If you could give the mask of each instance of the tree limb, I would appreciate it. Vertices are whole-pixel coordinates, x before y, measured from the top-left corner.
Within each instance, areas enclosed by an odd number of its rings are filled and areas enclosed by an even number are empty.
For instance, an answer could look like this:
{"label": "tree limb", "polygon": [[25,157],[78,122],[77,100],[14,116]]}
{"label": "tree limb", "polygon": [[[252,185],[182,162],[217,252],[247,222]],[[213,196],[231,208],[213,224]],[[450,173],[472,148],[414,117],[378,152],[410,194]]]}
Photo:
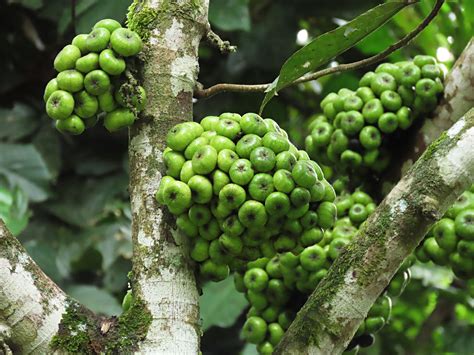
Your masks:
{"label": "tree limb", "polygon": [[424,237],[429,227],[440,218],[457,197],[473,183],[474,175],[474,108],[470,111],[429,147],[424,154],[382,202],[360,230],[354,239],[331,267],[328,274],[309,298],[286,333],[277,349],[275,354],[337,354],[342,353],[372,305],[387,285],[405,258],[410,255]]}
{"label": "tree limb", "polygon": [[[130,10],[128,24],[131,29],[141,33],[148,30],[139,73],[148,97],[147,104],[139,120],[131,127],[129,140],[130,190],[132,217],[133,267],[131,280],[134,297],[141,300],[151,315],[152,321],[145,339],[139,345],[139,352],[153,354],[198,354],[201,332],[200,325],[198,294],[193,267],[189,261],[185,238],[176,229],[174,220],[164,207],[156,202],[155,195],[165,170],[162,155],[165,145],[166,132],[177,123],[192,119],[192,95],[198,72],[198,46],[207,29],[208,0],[201,1],[187,0],[170,2],[162,0],[135,0]],[[147,27],[143,27],[143,18],[147,18]],[[150,19],[154,13],[158,16]]]}
{"label": "tree limb", "polygon": [[[351,63],[341,64],[334,67],[326,68],[304,76],[294,81],[292,85],[298,84],[314,80],[330,74],[358,69],[375,64],[381,61],[397,50],[405,46],[419,34],[435,18],[445,0],[437,0],[432,10],[424,20],[411,32],[397,42],[393,44],[383,51],[373,56]],[[197,86],[194,93],[195,97],[200,98],[207,98],[223,92],[240,92],[244,93],[251,92],[264,92],[272,83],[262,84],[256,84],[252,85],[240,84],[221,83],[212,86],[206,89],[201,86]],[[415,3],[410,0],[409,4]]]}
{"label": "tree limb", "polygon": [[209,23],[208,28],[206,35],[206,38],[209,43],[218,49],[222,54],[226,54],[236,52],[237,48],[236,46],[231,45],[229,41],[225,41],[221,39],[219,35],[217,35],[211,28]]}
{"label": "tree limb", "polygon": [[0,344],[5,341],[4,350],[7,346],[15,353],[51,353],[49,343],[58,330],[64,312],[67,306],[66,297],[59,287],[44,274],[30,257],[15,237],[9,232],[0,218],[0,329]]}

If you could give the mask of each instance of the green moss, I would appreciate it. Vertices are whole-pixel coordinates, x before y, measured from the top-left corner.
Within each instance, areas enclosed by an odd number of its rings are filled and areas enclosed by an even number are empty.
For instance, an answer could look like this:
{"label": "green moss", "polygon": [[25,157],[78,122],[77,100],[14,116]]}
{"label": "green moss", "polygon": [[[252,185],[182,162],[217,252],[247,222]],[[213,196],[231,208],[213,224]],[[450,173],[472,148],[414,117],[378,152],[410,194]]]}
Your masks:
{"label": "green moss", "polygon": [[69,353],[93,354],[91,347],[91,338],[89,333],[94,324],[89,318],[88,311],[74,301],[70,300],[66,312],[63,316],[60,324],[58,332],[52,339],[50,345],[53,350],[60,350]]}
{"label": "green moss", "polygon": [[155,22],[158,16],[158,11],[155,10],[146,5],[141,4],[138,0],[134,0],[130,6],[128,10],[127,17],[127,26],[132,30],[138,33],[144,42],[149,38],[149,34],[151,30],[155,27]]}
{"label": "green moss", "polygon": [[127,18],[127,26],[132,30],[138,33],[144,42],[150,38],[150,31],[157,27],[157,23],[169,22],[169,20],[173,17],[184,19],[193,20],[194,15],[199,11],[202,5],[200,0],[193,0],[183,4],[179,4],[175,1],[167,0],[162,1],[158,8],[152,8],[139,0],[134,0],[128,9]]}
{"label": "green moss", "polygon": [[429,145],[422,157],[422,159],[426,161],[427,160],[431,158],[435,152],[439,149],[440,145],[444,142],[447,136],[447,134],[445,130],[440,136],[439,138]]}
{"label": "green moss", "polygon": [[[97,317],[90,311],[73,300],[69,300],[68,306],[59,326],[58,332],[53,338],[50,344],[52,349],[68,353],[93,354],[101,353],[106,354],[129,353],[137,349],[138,343],[145,338],[152,319],[151,315],[141,301],[134,301],[129,310],[121,315],[118,319],[114,317],[109,319]],[[104,331],[104,324],[109,325]]]}
{"label": "green moss", "polygon": [[126,353],[137,349],[137,344],[145,338],[152,321],[152,317],[146,308],[143,302],[134,300],[129,310],[124,313],[119,317],[117,326],[113,333],[113,340],[108,343],[106,349],[105,353],[111,354],[114,353]]}

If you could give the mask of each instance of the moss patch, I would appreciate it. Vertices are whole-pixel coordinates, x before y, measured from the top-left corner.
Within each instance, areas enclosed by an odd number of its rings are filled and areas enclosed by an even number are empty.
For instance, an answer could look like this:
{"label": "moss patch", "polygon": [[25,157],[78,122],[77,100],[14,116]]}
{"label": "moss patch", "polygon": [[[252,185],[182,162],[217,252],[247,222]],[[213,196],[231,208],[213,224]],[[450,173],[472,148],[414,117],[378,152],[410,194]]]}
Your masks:
{"label": "moss patch", "polygon": [[90,311],[73,300],[69,300],[68,306],[60,324],[58,332],[53,338],[50,345],[53,350],[69,353],[94,354],[111,354],[128,353],[132,352],[138,348],[138,343],[145,338],[152,319],[150,314],[143,303],[139,301],[135,301],[127,312],[123,313],[119,318],[114,317],[108,318],[97,317]]}

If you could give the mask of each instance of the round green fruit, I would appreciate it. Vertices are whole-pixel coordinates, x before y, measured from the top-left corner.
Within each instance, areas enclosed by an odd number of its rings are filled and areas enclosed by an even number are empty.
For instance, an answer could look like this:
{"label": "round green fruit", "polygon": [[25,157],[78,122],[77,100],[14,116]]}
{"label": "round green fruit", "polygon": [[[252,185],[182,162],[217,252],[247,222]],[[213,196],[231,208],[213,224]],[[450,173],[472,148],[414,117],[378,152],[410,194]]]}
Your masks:
{"label": "round green fruit", "polygon": [[252,228],[257,228],[262,227],[267,223],[268,217],[266,212],[265,207],[261,202],[250,200],[248,200],[239,208],[238,215],[240,222],[245,226],[249,228],[254,227]]}
{"label": "round green fruit", "polygon": [[106,114],[104,121],[104,125],[106,129],[110,132],[114,132],[119,130],[123,128],[131,126],[134,122],[136,118],[135,114],[131,110],[124,108],[120,108]]}
{"label": "round green fruit", "polygon": [[246,199],[246,191],[239,185],[230,183],[226,185],[220,190],[219,195],[219,202],[226,208],[230,210],[236,209],[240,207],[244,203]]}
{"label": "round green fruit", "polygon": [[88,36],[86,40],[86,46],[88,51],[92,52],[96,52],[98,53],[108,47],[110,37],[110,33],[107,29],[99,27],[92,30],[92,31]]}
{"label": "round green fruit", "polygon": [[242,130],[245,134],[254,134],[262,138],[267,132],[265,121],[258,115],[254,113],[248,113],[243,115],[240,121],[240,125]]}
{"label": "round green fruit", "polygon": [[232,140],[236,138],[241,132],[241,129],[239,123],[233,120],[229,119],[220,119],[214,129],[217,133],[217,134],[228,138]]}
{"label": "round green fruit", "polygon": [[274,190],[273,179],[271,175],[263,173],[255,174],[249,184],[248,189],[250,195],[254,200],[261,201],[265,201],[268,195],[270,195]]}
{"label": "round green fruit", "polygon": [[455,221],[455,228],[457,235],[464,239],[470,240],[474,240],[474,209],[468,209],[461,212],[456,216]]}
{"label": "round green fruit", "polygon": [[249,160],[245,159],[237,159],[231,166],[229,170],[229,175],[231,180],[235,183],[243,186],[248,184],[252,179],[254,175],[254,171],[252,168],[252,164]]}
{"label": "round green fruit", "polygon": [[67,45],[61,50],[55,58],[54,63],[54,68],[59,72],[70,69],[74,69],[76,62],[81,56],[81,52],[77,46],[73,45]]}
{"label": "round green fruit", "polygon": [[104,70],[107,74],[112,75],[119,75],[125,70],[126,66],[125,59],[117,57],[113,50],[109,49],[105,49],[100,53],[99,60],[99,64],[102,70]]}
{"label": "round green fruit", "polygon": [[112,33],[117,29],[122,27],[120,23],[118,21],[111,19],[102,19],[95,24],[93,28],[95,29],[98,28],[103,28],[107,29],[110,33]]}
{"label": "round green fruit", "polygon": [[70,117],[74,109],[75,102],[73,96],[69,92],[61,90],[57,90],[50,95],[47,101],[46,106],[46,111],[49,117],[56,120],[62,120]]}
{"label": "round green fruit", "polygon": [[57,82],[59,89],[67,91],[74,93],[82,90],[83,86],[84,78],[82,74],[77,70],[71,69],[72,70],[67,70],[60,72],[57,76]]}
{"label": "round green fruit", "polygon": [[85,129],[85,125],[83,121],[77,116],[76,115],[72,115],[65,119],[57,120],[55,124],[57,130],[63,133],[68,133],[74,135],[79,135],[83,133]]}
{"label": "round green fruit", "polygon": [[99,105],[100,110],[106,112],[110,112],[116,109],[117,108],[117,104],[115,100],[112,87],[110,87],[105,93],[98,95],[98,99]]}
{"label": "round green fruit", "polygon": [[197,136],[193,130],[190,126],[183,123],[181,123],[176,125],[169,130],[167,134],[166,139],[167,146],[174,150],[179,151],[184,151],[186,148]]}
{"label": "round green fruit", "polygon": [[82,54],[83,55],[87,53],[88,52],[86,44],[86,39],[87,41],[88,34],[77,34],[73,39],[71,44],[79,49]]}
{"label": "round green fruit", "polygon": [[45,88],[43,98],[44,102],[47,102],[52,93],[58,90],[59,90],[58,83],[56,78],[52,78],[47,84]]}
{"label": "round green fruit", "polygon": [[93,95],[97,96],[102,94],[108,91],[110,87],[110,79],[108,75],[104,71],[100,70],[93,70],[86,75],[84,79],[84,86],[87,92]]}
{"label": "round green fruit", "polygon": [[236,153],[241,157],[239,158],[249,159],[250,157],[251,152],[255,149],[262,146],[262,139],[258,136],[254,134],[248,134],[240,138],[240,139],[237,143],[235,149]]}
{"label": "round green fruit", "polygon": [[75,69],[85,74],[86,74],[94,70],[99,69],[99,55],[96,53],[90,53],[78,59],[75,64]]}
{"label": "round green fruit", "polygon": [[137,33],[128,29],[124,28],[119,28],[114,31],[110,37],[110,42],[112,49],[120,55],[126,57],[133,56],[137,54],[141,51],[143,45],[141,39]]}
{"label": "round green fruit", "polygon": [[97,113],[99,106],[97,98],[95,96],[91,95],[85,91],[78,92],[74,96],[75,106],[74,111],[79,117],[84,118],[88,118],[92,117]]}
{"label": "round green fruit", "polygon": [[254,316],[247,319],[243,327],[242,334],[245,340],[249,342],[254,344],[258,344],[264,341],[267,331],[267,324],[264,319]]}
{"label": "round green fruit", "polygon": [[192,159],[192,165],[193,171],[197,174],[205,175],[211,173],[215,168],[217,164],[217,152],[215,148],[209,145],[205,145],[197,150],[194,155]]}

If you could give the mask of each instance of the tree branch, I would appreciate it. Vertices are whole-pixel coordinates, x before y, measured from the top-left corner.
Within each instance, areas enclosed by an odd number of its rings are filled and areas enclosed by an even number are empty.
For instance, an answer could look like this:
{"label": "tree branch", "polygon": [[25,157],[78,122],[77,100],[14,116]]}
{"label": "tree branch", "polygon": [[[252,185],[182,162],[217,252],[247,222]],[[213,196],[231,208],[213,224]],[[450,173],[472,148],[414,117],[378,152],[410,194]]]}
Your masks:
{"label": "tree branch", "polygon": [[[209,0],[200,1],[188,0],[171,2],[162,0],[134,0],[128,16],[128,26],[147,39],[142,55],[139,74],[148,97],[147,104],[139,120],[131,127],[129,140],[130,190],[132,217],[133,267],[131,280],[134,298],[141,299],[153,318],[145,339],[139,345],[139,352],[153,354],[198,354],[201,332],[200,325],[198,294],[193,267],[189,261],[185,237],[177,232],[173,218],[164,207],[159,204],[154,197],[165,171],[162,154],[166,144],[166,132],[177,123],[192,119],[192,95],[198,72],[198,46],[207,29]],[[148,23],[143,24],[144,17]]]}
{"label": "tree branch", "polygon": [[[356,62],[338,65],[334,67],[326,68],[321,70],[304,76],[294,81],[292,85],[298,84],[314,80],[330,74],[363,68],[364,67],[375,64],[381,61],[397,50],[405,46],[419,34],[422,30],[428,26],[431,21],[435,18],[445,0],[437,0],[432,10],[422,22],[415,29],[400,40],[390,46],[385,50],[375,55]],[[217,84],[205,89],[201,86],[196,87],[194,95],[198,98],[207,98],[223,92],[240,92],[244,93],[253,92],[264,92],[272,83],[264,84],[247,85],[243,84],[231,84],[223,83],[221,84]],[[409,3],[414,3],[413,1]]]}
{"label": "tree branch", "polygon": [[0,353],[2,353],[2,341],[6,343],[3,346],[5,351],[7,344],[14,353],[38,353],[43,354],[52,352],[49,346],[51,340],[58,330],[63,314],[66,309],[66,297],[59,287],[44,274],[30,257],[15,237],[9,232],[0,218]]}
{"label": "tree branch", "polygon": [[208,28],[206,35],[206,38],[209,43],[218,49],[222,54],[226,54],[236,52],[237,48],[236,46],[231,45],[229,41],[225,41],[221,39],[219,35],[217,35],[211,28],[209,23]]}
{"label": "tree branch", "polygon": [[388,195],[359,231],[357,235],[331,267],[326,277],[309,298],[286,333],[277,349],[275,354],[338,354],[343,352],[372,305],[387,285],[405,258],[410,255],[424,237],[429,227],[439,218],[464,190],[472,184],[474,177],[474,108],[470,111],[429,147],[424,154]]}

